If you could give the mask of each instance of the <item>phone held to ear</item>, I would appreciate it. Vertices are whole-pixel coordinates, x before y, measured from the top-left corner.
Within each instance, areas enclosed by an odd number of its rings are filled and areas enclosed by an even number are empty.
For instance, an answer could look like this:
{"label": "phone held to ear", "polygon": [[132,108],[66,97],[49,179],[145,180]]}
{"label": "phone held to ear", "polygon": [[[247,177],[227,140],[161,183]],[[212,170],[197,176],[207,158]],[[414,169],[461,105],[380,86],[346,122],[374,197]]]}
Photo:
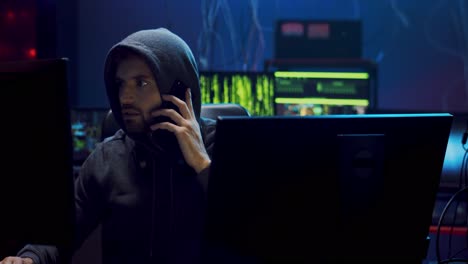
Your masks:
{"label": "phone held to ear", "polygon": [[[164,152],[175,155],[181,155],[180,149],[175,135],[171,132],[163,129],[158,130],[150,132],[150,140],[158,147]],[[171,88],[171,94],[184,101],[185,101],[185,94],[187,87],[184,83],[176,79]],[[169,122],[175,124],[173,120],[166,116],[158,116],[152,120],[151,124],[155,124],[165,122]],[[161,108],[166,109],[172,109],[176,111],[180,114],[180,112],[177,106],[171,102],[163,100],[162,103]]]}

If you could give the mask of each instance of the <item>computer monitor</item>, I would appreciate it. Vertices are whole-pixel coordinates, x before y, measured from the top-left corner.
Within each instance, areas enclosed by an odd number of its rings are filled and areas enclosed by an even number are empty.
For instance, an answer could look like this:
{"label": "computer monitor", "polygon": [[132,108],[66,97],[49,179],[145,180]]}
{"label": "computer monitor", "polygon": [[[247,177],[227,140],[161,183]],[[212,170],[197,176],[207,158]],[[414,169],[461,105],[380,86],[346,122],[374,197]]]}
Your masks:
{"label": "computer monitor", "polygon": [[363,71],[352,72],[348,69],[340,71],[320,69],[321,70],[287,71],[278,71],[274,72],[275,80],[275,115],[319,115],[342,114],[365,114],[372,103],[371,94],[372,77],[369,72]]}
{"label": "computer monitor", "polygon": [[71,109],[71,123],[73,146],[73,163],[75,167],[80,167],[93,150],[96,148],[97,143],[102,142],[102,128],[103,122],[110,108],[75,108],[77,107]]}
{"label": "computer monitor", "polygon": [[330,59],[278,59],[268,60],[264,63],[267,70],[273,72],[275,89],[274,95],[275,107],[275,115],[302,115],[361,114],[367,114],[369,109],[375,108],[378,104],[377,100],[378,84],[378,65],[372,61],[362,59],[328,58]]}
{"label": "computer monitor", "polygon": [[270,116],[274,115],[274,84],[273,73],[261,71],[200,71],[200,82],[202,103],[236,103],[241,105],[247,109],[251,115],[258,116]]}
{"label": "computer monitor", "polygon": [[55,245],[66,250],[71,245],[75,218],[72,169],[72,149],[67,73],[68,59],[44,59],[0,63],[0,86],[4,101],[0,105],[3,125],[1,131],[3,157],[0,162],[3,172],[0,178],[0,210],[1,214],[0,235],[0,259],[8,255],[14,255],[25,243]]}
{"label": "computer monitor", "polygon": [[369,261],[377,263],[389,261],[421,263],[427,253],[429,228],[452,121],[451,114],[403,114],[399,115],[330,115],[326,116],[224,117],[218,118],[208,191],[207,217],[205,255],[207,263],[220,263],[226,259],[240,261],[235,263],[315,263],[341,261]]}

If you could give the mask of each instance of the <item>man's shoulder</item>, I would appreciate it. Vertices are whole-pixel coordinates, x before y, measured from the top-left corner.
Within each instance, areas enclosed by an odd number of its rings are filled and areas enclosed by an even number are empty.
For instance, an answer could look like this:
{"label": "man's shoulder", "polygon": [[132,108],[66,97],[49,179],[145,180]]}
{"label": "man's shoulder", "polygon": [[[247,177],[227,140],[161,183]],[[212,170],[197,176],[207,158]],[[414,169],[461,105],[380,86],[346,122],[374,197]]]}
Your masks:
{"label": "man's shoulder", "polygon": [[95,152],[103,154],[110,153],[118,153],[123,151],[124,152],[128,151],[133,148],[134,144],[133,140],[130,139],[123,130],[118,130],[115,134],[111,136],[104,139],[99,143],[96,146]]}
{"label": "man's shoulder", "polygon": [[121,129],[120,129],[116,131],[114,135],[108,137],[103,139],[101,143],[111,142],[116,141],[121,141],[126,137],[126,133]]}
{"label": "man's shoulder", "polygon": [[133,149],[133,141],[131,141],[129,137],[125,136],[125,132],[121,131],[117,131],[114,135],[109,137],[105,139],[101,142],[96,145],[96,147],[87,158],[82,166],[82,170],[89,174],[93,175],[101,180],[107,178],[110,172],[117,170],[123,164],[127,164],[121,161],[128,159],[128,157],[131,153]]}

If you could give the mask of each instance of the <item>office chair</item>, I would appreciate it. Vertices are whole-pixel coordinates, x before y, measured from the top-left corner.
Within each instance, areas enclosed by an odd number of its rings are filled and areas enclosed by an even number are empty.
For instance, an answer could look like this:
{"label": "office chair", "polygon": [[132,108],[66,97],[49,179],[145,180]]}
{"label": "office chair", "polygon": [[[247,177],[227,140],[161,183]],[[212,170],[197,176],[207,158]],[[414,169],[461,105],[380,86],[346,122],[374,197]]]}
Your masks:
{"label": "office chair", "polygon": [[[209,104],[202,104],[200,116],[206,118],[217,119],[218,116],[250,116],[249,112],[246,108],[239,104],[231,103],[213,103]],[[108,137],[114,135],[116,131],[121,129],[115,120],[111,110],[110,109],[102,122],[101,131],[101,141]]]}
{"label": "office chair", "polygon": [[201,111],[201,117],[209,118],[217,120],[218,116],[250,116],[249,112],[246,108],[239,104],[233,103],[212,103],[210,104],[202,104]]}

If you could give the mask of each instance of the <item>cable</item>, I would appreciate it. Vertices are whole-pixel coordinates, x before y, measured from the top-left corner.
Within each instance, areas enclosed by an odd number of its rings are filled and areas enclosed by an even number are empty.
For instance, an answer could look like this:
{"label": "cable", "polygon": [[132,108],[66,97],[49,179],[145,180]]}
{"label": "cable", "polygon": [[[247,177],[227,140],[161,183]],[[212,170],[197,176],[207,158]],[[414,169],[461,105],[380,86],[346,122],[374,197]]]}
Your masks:
{"label": "cable", "polygon": [[[464,72],[465,80],[468,80],[468,28],[466,25],[468,21],[468,13],[467,15],[468,6],[465,0],[459,0],[459,7],[458,9],[460,13],[460,21],[461,19],[460,25],[462,25],[462,29],[463,33],[462,35],[465,49],[464,48],[463,60]],[[468,82],[465,82],[465,89],[467,95],[468,93]],[[467,96],[466,101],[468,104],[468,98]]]}
{"label": "cable", "polygon": [[[449,257],[451,254],[452,247],[453,231],[454,227],[456,224],[458,212],[458,208],[460,204],[459,200],[457,198],[453,215],[451,225],[450,223],[450,228],[448,242],[448,251]],[[465,153],[462,159],[462,164],[460,168],[459,177],[458,189],[462,189],[463,187],[467,186],[466,179],[464,182],[464,168],[465,170],[466,163],[468,156],[468,152],[465,151]]]}
{"label": "cable", "polygon": [[[467,186],[468,184],[468,152],[466,149],[465,152],[464,158],[462,162],[462,166],[461,170],[464,171],[465,177],[465,186]],[[466,205],[465,203],[466,224],[468,228],[468,202],[465,201]],[[467,247],[468,247],[468,233],[467,231],[465,238],[465,242]]]}
{"label": "cable", "polygon": [[[465,186],[468,186],[468,150],[466,150],[465,153],[465,157],[466,157],[464,162],[465,162],[464,170],[465,174]],[[468,229],[468,202],[466,202],[465,215],[466,213],[466,223],[465,223]],[[468,248],[468,232],[467,230],[466,237],[466,245]]]}
{"label": "cable", "polygon": [[459,52],[450,48],[446,47],[442,45],[432,37],[432,35],[434,28],[429,25],[430,20],[434,19],[435,21],[434,17],[437,11],[442,8],[443,4],[447,3],[447,1],[443,0],[439,0],[430,10],[425,23],[423,29],[424,34],[429,44],[431,44],[434,48],[439,50],[440,51],[461,59],[462,59],[462,57],[459,53]]}
{"label": "cable", "polygon": [[464,192],[468,191],[468,187],[465,186],[465,187],[460,190],[457,191],[450,199],[444,208],[438,222],[436,236],[436,254],[438,263],[442,263],[442,260],[440,254],[440,231],[446,212],[447,214],[448,209],[454,200],[458,198],[458,196]]}
{"label": "cable", "polygon": [[462,253],[463,253],[463,252],[468,250],[468,247],[466,247],[460,250],[451,257],[450,259],[452,259],[456,258],[456,256]]}
{"label": "cable", "polygon": [[[446,1],[440,0],[432,7],[427,16],[427,19],[424,24],[423,32],[429,44],[437,50],[450,55],[461,60],[465,69],[464,72],[465,77],[460,80],[453,81],[453,85],[445,85],[451,88],[460,83],[464,83],[468,93],[468,84],[465,82],[468,77],[467,66],[468,68],[467,46],[468,30],[465,22],[461,21],[466,18],[466,9],[464,3],[467,1],[458,1],[459,5],[456,9],[457,14],[450,13],[452,20],[451,26],[453,27],[456,40],[459,48],[447,47],[440,40],[436,40],[433,35],[434,27],[429,24],[433,21],[440,21],[435,18],[436,12],[442,10],[443,5],[449,3]],[[443,103],[447,100],[448,93],[452,89],[445,89],[443,97]]]}
{"label": "cable", "polygon": [[458,213],[459,200],[457,198],[453,215],[452,222],[450,226],[449,236],[448,241],[448,254],[450,257],[452,249],[452,244],[453,234],[454,226],[455,226]]}
{"label": "cable", "polygon": [[466,177],[466,170],[468,159],[468,151],[465,151],[464,156],[463,154],[462,164],[460,170],[460,176],[459,174],[461,184],[460,184],[459,188],[460,188],[464,187],[468,185]]}
{"label": "cable", "polygon": [[464,162],[464,167],[462,162],[462,170],[463,171],[464,171],[465,184],[467,187],[468,183],[468,147],[464,146],[467,144],[468,136],[468,119],[467,117],[466,124],[467,122],[465,131],[463,134],[461,142],[462,146],[465,151],[463,162]]}
{"label": "cable", "polygon": [[[462,164],[460,168],[459,179],[459,183],[458,188],[460,189],[464,187],[468,186],[468,170],[467,172],[468,164],[468,152],[465,147],[466,141],[467,143],[468,127],[468,123],[467,125],[467,131],[465,132],[464,133],[461,141],[463,149],[465,149],[465,152],[462,159]],[[459,200],[457,198],[457,202],[456,204],[449,235],[448,248],[449,257],[451,255],[451,251],[453,234],[453,228],[455,224],[458,213]],[[467,249],[467,248],[465,248],[451,256],[451,259],[455,257],[459,254]],[[468,234],[467,232],[466,241],[467,246],[468,248]],[[468,217],[467,219],[467,226],[468,224]]]}
{"label": "cable", "polygon": [[[388,3],[393,15],[388,21],[393,22],[387,26],[390,28],[387,30],[378,30],[374,33],[369,35],[373,37],[369,37],[365,40],[364,40],[362,45],[365,47],[368,47],[370,42],[374,41],[380,36],[387,37],[387,39],[396,39],[402,28],[408,28],[409,24],[408,20],[404,14],[397,8],[395,0],[389,0]],[[395,41],[385,41],[384,45],[378,48],[377,54],[374,59],[377,63],[381,63],[384,58],[386,53],[389,53],[394,50],[397,46],[393,45]],[[392,18],[395,17],[397,23],[393,23],[394,19]],[[383,35],[382,32],[386,32]],[[384,26],[381,27],[384,28]]]}
{"label": "cable", "polygon": [[468,263],[468,259],[456,258],[452,259],[449,259],[438,261],[438,264],[453,263],[457,262]]}
{"label": "cable", "polygon": [[[211,35],[214,35],[216,41],[220,39],[220,38],[214,29],[214,23],[215,25],[217,15],[220,8],[220,1],[214,1],[202,0],[201,3],[202,25],[202,29],[199,36],[198,41],[199,62],[202,69],[210,68],[210,59],[208,53],[212,51],[211,42],[212,40]],[[224,59],[224,52],[223,45],[220,45],[220,47],[223,59]]]}
{"label": "cable", "polygon": [[408,28],[410,24],[409,21],[408,17],[399,9],[397,5],[396,0],[390,0],[390,4],[392,9],[395,13],[401,22],[401,24],[403,24],[405,28]]}
{"label": "cable", "polygon": [[264,49],[265,45],[264,34],[263,36],[262,28],[259,21],[258,20],[258,1],[256,0],[251,0],[249,2],[251,9],[251,13],[252,21],[249,34],[248,43],[247,42],[248,47],[250,47],[253,40],[252,37],[255,33],[257,33],[258,43],[254,48],[253,46],[253,53],[254,53],[253,57],[252,70],[255,71],[257,70],[257,65],[259,61],[263,56]]}
{"label": "cable", "polygon": [[[465,183],[464,181],[465,186],[468,186],[468,148],[465,146],[467,142],[468,138],[468,118],[466,121],[466,129],[464,133],[463,132],[462,141],[461,139],[462,146],[465,151],[464,158],[462,161],[462,166],[461,170],[464,175]],[[465,212],[466,214],[466,224],[468,228],[468,203],[467,201],[466,207],[467,207]],[[468,248],[468,230],[465,239],[466,245]]]}
{"label": "cable", "polygon": [[468,151],[468,149],[465,145],[468,137],[468,132],[465,132],[463,135],[462,141],[463,147],[465,151]]}
{"label": "cable", "polygon": [[236,33],[235,28],[233,23],[232,12],[229,5],[226,0],[221,1],[223,2],[221,7],[223,11],[222,13],[224,17],[225,22],[228,28],[227,31],[228,29],[233,50],[234,57],[237,57],[238,52],[237,41]]}

